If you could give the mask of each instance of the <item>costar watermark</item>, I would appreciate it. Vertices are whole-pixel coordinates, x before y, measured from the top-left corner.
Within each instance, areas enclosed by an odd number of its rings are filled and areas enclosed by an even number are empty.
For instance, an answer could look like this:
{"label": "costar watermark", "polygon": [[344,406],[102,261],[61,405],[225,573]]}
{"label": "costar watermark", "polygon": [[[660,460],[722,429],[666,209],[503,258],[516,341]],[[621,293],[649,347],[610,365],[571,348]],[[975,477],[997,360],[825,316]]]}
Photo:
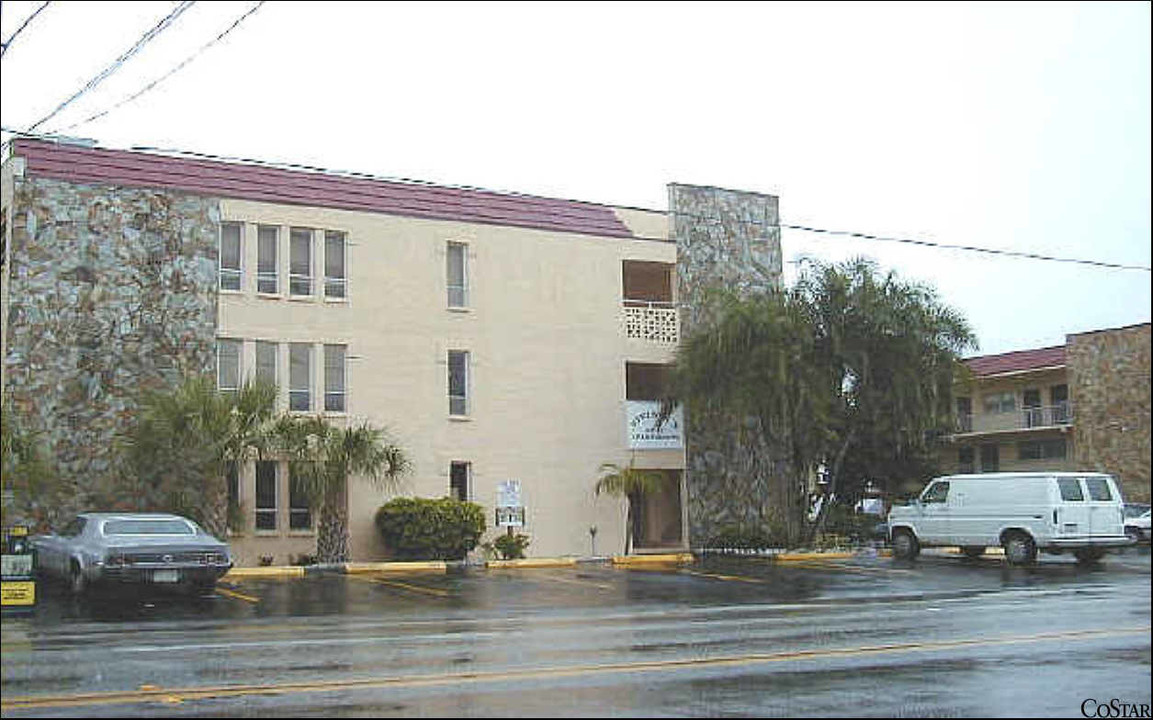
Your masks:
{"label": "costar watermark", "polygon": [[1089,698],[1081,703],[1081,714],[1087,718],[1151,718],[1151,705],[1147,703],[1140,704],[1127,702],[1114,698],[1106,701]]}

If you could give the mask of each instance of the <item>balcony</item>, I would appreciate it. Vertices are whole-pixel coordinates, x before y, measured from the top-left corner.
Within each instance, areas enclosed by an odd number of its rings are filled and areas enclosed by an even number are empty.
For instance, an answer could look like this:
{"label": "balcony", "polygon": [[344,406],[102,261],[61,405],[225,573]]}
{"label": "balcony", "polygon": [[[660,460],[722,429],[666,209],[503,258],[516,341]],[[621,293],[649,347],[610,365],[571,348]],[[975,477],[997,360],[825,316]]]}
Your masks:
{"label": "balcony", "polygon": [[679,325],[677,311],[673,303],[664,301],[629,300],[622,301],[622,320],[625,336],[630,339],[637,339],[675,347],[679,341]]}
{"label": "balcony", "polygon": [[1006,432],[1045,428],[1069,426],[1073,425],[1073,409],[1069,402],[1054,405],[1022,408],[1011,412],[974,415],[970,414],[961,414],[957,416],[956,430],[957,434],[972,434]]}

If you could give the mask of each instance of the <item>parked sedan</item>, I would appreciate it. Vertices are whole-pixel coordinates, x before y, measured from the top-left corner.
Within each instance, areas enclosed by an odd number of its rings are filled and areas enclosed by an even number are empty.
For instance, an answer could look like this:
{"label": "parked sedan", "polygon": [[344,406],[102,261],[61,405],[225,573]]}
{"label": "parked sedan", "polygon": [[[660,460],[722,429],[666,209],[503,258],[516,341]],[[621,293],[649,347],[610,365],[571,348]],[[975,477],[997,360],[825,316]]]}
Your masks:
{"label": "parked sedan", "polygon": [[202,592],[211,590],[217,580],[231,568],[232,561],[228,545],[211,536],[192,521],[176,515],[160,514],[137,514],[85,513],[78,516],[57,534],[42,535],[33,538],[39,572],[67,581],[74,593],[81,594],[92,584],[113,585],[121,584],[180,587]]}
{"label": "parked sedan", "polygon": [[1147,508],[1142,514],[1135,517],[1126,517],[1124,528],[1127,536],[1137,542],[1141,542],[1150,543],[1150,537],[1151,511]]}

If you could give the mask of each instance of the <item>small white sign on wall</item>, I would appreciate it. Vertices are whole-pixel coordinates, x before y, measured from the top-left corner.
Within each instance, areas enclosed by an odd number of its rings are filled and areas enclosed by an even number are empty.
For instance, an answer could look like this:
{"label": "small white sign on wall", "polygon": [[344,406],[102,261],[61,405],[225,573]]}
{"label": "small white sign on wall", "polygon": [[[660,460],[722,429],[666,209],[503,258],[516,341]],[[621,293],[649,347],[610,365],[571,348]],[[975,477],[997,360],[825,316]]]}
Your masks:
{"label": "small white sign on wall", "polygon": [[628,449],[680,449],[684,448],[683,431],[683,408],[678,405],[664,422],[660,422],[661,408],[662,404],[658,401],[627,401],[626,405]]}
{"label": "small white sign on wall", "polygon": [[508,480],[499,482],[497,490],[496,517],[496,527],[523,527],[525,523],[525,508],[522,500],[521,485],[519,480]]}

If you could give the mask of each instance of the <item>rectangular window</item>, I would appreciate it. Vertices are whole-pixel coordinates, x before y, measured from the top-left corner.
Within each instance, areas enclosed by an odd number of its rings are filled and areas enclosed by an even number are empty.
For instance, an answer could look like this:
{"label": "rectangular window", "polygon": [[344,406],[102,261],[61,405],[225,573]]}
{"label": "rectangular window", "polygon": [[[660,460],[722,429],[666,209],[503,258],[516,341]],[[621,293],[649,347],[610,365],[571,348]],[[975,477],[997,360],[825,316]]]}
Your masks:
{"label": "rectangular window", "polygon": [[981,473],[999,472],[999,449],[998,445],[990,445],[981,445],[980,451]]}
{"label": "rectangular window", "polygon": [[312,229],[292,228],[290,235],[290,295],[295,296],[312,296]]}
{"label": "rectangular window", "polygon": [[242,340],[218,339],[217,344],[217,370],[218,390],[224,393],[236,393],[240,385],[241,371],[241,360]]}
{"label": "rectangular window", "polygon": [[996,414],[1011,413],[1016,410],[1016,401],[1014,393],[1009,392],[986,395],[983,397],[985,414]]}
{"label": "rectangular window", "polygon": [[1018,441],[1018,457],[1022,460],[1057,459],[1064,459],[1067,453],[1066,442],[1064,438],[1035,441]]}
{"label": "rectangular window", "polygon": [[468,414],[468,361],[469,353],[465,351],[449,350],[448,355],[449,415],[463,416]]}
{"label": "rectangular window", "polygon": [[1053,408],[1053,424],[1068,424],[1071,419],[1068,396],[1068,388],[1066,384],[1063,384],[1050,387],[1050,397]]}
{"label": "rectangular window", "polygon": [[467,245],[456,243],[447,243],[447,274],[448,306],[454,308],[462,308],[468,306],[467,281]]}
{"label": "rectangular window", "polygon": [[256,466],[256,485],[255,526],[256,530],[277,530],[277,498],[278,464],[274,461],[257,461]]}
{"label": "rectangular window", "polygon": [[255,345],[256,355],[256,362],[255,375],[257,379],[268,381],[275,386],[278,382],[278,344],[273,342],[257,341]]}
{"label": "rectangular window", "polygon": [[973,473],[975,470],[974,455],[974,448],[966,446],[958,449],[958,473]]}
{"label": "rectangular window", "polygon": [[346,393],[345,374],[346,346],[342,345],[324,345],[325,359],[325,396],[324,400],[326,412],[346,412]]}
{"label": "rectangular window", "polygon": [[289,530],[310,530],[312,526],[311,508],[305,492],[297,480],[290,477],[289,490]]}
{"label": "rectangular window", "polygon": [[450,497],[460,501],[467,501],[471,499],[470,490],[470,464],[466,462],[452,462],[450,466]]}
{"label": "rectangular window", "polygon": [[221,290],[241,291],[242,269],[241,263],[242,257],[242,225],[238,223],[227,222],[221,224],[221,230],[219,256],[219,284]]}
{"label": "rectangular window", "polygon": [[278,254],[279,238],[279,228],[274,226],[258,226],[257,292],[261,293],[274,294],[279,292],[278,280],[279,276]]}
{"label": "rectangular window", "polygon": [[1088,490],[1091,501],[1111,501],[1113,498],[1107,480],[1103,478],[1091,478],[1084,479]]}
{"label": "rectangular window", "polygon": [[346,252],[345,232],[325,231],[325,282],[324,291],[326,297],[335,298],[346,298],[346,270],[345,266]]}
{"label": "rectangular window", "polygon": [[1083,501],[1084,499],[1079,480],[1075,478],[1058,478],[1058,483],[1062,501]]}
{"label": "rectangular window", "polygon": [[289,349],[289,410],[307,412],[312,409],[311,400],[311,345],[300,343],[291,343]]}

